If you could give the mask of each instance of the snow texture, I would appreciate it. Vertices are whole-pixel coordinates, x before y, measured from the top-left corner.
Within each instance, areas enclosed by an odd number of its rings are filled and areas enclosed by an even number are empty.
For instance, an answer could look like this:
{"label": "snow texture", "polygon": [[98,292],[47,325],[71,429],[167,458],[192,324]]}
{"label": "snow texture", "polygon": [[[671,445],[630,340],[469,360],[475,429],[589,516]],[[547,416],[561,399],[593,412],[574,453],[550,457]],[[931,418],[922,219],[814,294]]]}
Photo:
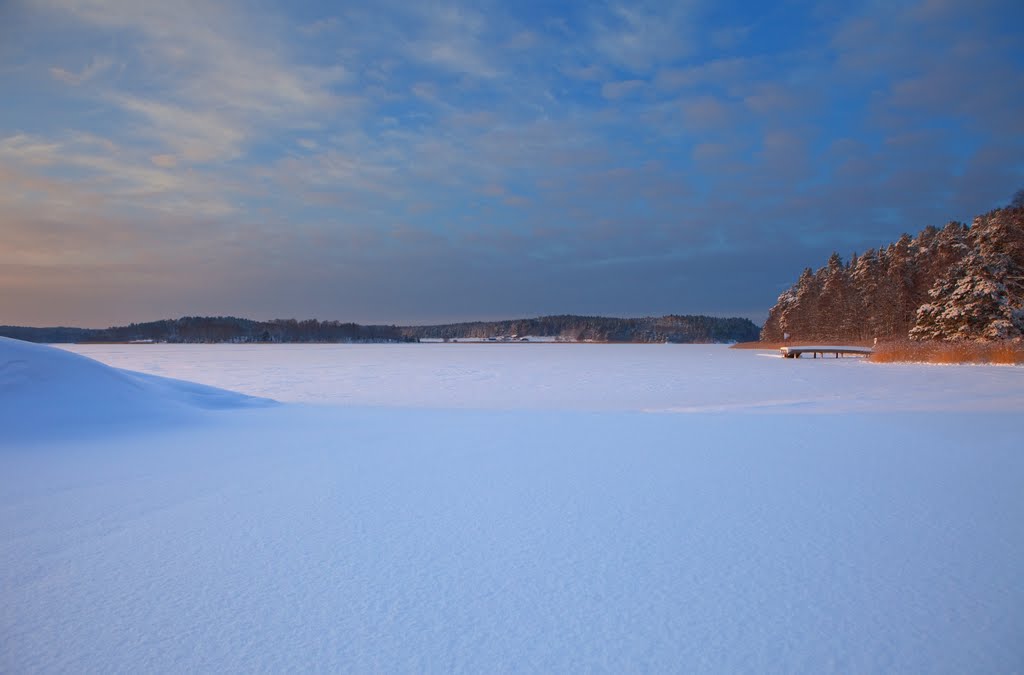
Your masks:
{"label": "snow texture", "polygon": [[779,351],[730,350],[720,345],[511,344],[455,344],[333,345],[86,345],[65,347],[118,367],[190,380],[255,396],[290,402],[400,407],[614,411],[766,411],[777,412],[1024,411],[1024,370],[1012,367],[891,365],[871,364],[856,358],[789,360],[779,358]]}
{"label": "snow texture", "polygon": [[0,337],[0,428],[7,441],[64,435],[75,438],[112,431],[197,420],[203,411],[228,408],[269,405],[273,402],[186,381],[116,369],[88,358],[49,347]]}
{"label": "snow texture", "polygon": [[[1024,667],[1024,529],[1024,456],[1020,442],[1024,368],[873,365],[857,359],[788,360],[716,347],[575,345],[95,346],[73,348],[111,364],[297,403],[255,407],[253,400],[126,374],[60,350],[0,342],[0,363],[24,362],[0,387],[0,433],[0,672],[500,671],[1013,672]],[[50,400],[115,415],[105,399],[118,393],[132,432],[102,433],[85,416],[45,410]],[[60,425],[65,438],[23,422],[13,438],[6,429],[19,416]],[[164,407],[185,411],[169,425]]]}

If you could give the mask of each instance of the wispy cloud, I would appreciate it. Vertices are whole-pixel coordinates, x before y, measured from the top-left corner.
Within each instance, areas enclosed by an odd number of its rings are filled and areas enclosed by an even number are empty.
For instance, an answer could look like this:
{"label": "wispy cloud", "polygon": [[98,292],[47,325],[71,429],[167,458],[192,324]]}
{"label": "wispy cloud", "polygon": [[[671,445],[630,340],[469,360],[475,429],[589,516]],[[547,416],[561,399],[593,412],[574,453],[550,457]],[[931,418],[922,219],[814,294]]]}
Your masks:
{"label": "wispy cloud", "polygon": [[71,133],[58,140],[20,135],[0,139],[0,166],[7,171],[8,181],[0,187],[0,194],[8,205],[19,205],[22,210],[51,215],[55,219],[74,217],[86,203],[101,205],[113,214],[119,208],[171,211],[182,207],[191,216],[223,215],[234,210],[216,190],[225,185],[224,181],[212,181],[194,174],[172,170],[176,163],[165,158],[151,158],[133,149],[123,147],[111,140],[84,133]]}
{"label": "wispy cloud", "polygon": [[94,79],[109,69],[114,65],[114,61],[107,57],[94,57],[91,61],[78,72],[74,72],[58,67],[50,67],[50,74],[56,79],[70,85],[77,86]]}
{"label": "wispy cloud", "polygon": [[619,68],[636,73],[648,72],[660,65],[671,62],[695,49],[691,19],[691,9],[686,2],[662,4],[640,2],[609,4],[604,12],[592,16],[590,25],[594,51],[605,61]]}
{"label": "wispy cloud", "polygon": [[604,98],[613,100],[620,99],[635,93],[643,88],[647,83],[642,80],[635,79],[603,83],[601,92]]}
{"label": "wispy cloud", "polygon": [[158,142],[160,148],[172,151],[166,154],[184,162],[200,163],[216,160],[229,160],[237,158],[241,153],[241,145],[246,137],[246,132],[226,115],[213,111],[198,111],[192,108],[129,96],[117,96],[112,100],[124,110],[143,118],[144,125],[136,128],[138,135]]}
{"label": "wispy cloud", "polygon": [[328,33],[338,28],[341,20],[336,16],[330,16],[318,19],[298,27],[299,32],[308,36],[316,36],[324,33]]}
{"label": "wispy cloud", "polygon": [[[244,142],[255,133],[313,125],[343,103],[332,87],[346,78],[341,65],[319,66],[300,65],[286,58],[290,48],[279,40],[275,17],[256,17],[235,7],[205,3],[168,3],[146,0],[46,0],[40,4],[75,17],[97,31],[119,31],[128,36],[133,50],[130,75],[157,85],[107,89],[99,96],[143,124],[135,127],[139,135],[160,142],[182,161],[201,162],[237,159]],[[91,78],[110,66],[110,60],[99,60],[74,77],[76,84]]]}
{"label": "wispy cloud", "polygon": [[488,22],[482,14],[467,7],[452,5],[424,8],[424,13],[418,17],[422,21],[417,37],[413,37],[409,44],[409,55],[428,64],[457,73],[486,78],[495,77],[500,70],[488,55],[484,40],[488,37]]}

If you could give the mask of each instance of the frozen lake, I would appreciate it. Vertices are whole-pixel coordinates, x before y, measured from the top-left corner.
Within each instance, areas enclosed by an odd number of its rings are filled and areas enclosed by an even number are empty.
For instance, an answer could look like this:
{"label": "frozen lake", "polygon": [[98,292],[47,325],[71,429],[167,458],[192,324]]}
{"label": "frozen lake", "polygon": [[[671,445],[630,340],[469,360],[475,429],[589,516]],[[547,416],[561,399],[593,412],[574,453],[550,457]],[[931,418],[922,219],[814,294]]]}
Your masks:
{"label": "frozen lake", "polygon": [[[1024,668],[1024,452],[1021,441],[1024,368],[873,365],[859,360],[788,360],[715,346],[649,345],[96,345],[34,350],[0,341],[0,428],[22,429],[15,441],[0,439],[0,671],[500,671],[1011,672]],[[70,350],[115,366],[276,399],[285,405],[258,407],[200,388],[127,375],[67,355]],[[78,405],[89,417],[68,415]]]}
{"label": "frozen lake", "polygon": [[60,346],[116,367],[187,380],[287,402],[406,407],[622,411],[873,411],[877,412],[957,410],[1024,411],[1024,369],[1011,367],[890,365],[869,364],[857,358],[784,360],[777,353],[730,349],[721,345],[497,344],[432,344],[386,345],[72,345]]}

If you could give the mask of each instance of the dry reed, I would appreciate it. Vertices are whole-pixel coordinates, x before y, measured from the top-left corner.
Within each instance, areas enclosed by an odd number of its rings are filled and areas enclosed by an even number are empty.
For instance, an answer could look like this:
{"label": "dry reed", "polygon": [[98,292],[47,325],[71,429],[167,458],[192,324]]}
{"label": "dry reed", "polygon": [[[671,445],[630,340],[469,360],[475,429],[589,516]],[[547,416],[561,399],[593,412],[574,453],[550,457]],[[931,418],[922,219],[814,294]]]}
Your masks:
{"label": "dry reed", "polygon": [[783,343],[773,342],[749,341],[751,342],[740,342],[730,345],[730,349],[777,349],[783,345]]}
{"label": "dry reed", "polygon": [[1024,364],[1024,343],[1012,342],[970,342],[966,341],[950,342],[922,342],[901,341],[882,343],[876,346],[868,359],[876,363],[886,363],[909,362],[943,364],[1000,364],[1015,365]]}

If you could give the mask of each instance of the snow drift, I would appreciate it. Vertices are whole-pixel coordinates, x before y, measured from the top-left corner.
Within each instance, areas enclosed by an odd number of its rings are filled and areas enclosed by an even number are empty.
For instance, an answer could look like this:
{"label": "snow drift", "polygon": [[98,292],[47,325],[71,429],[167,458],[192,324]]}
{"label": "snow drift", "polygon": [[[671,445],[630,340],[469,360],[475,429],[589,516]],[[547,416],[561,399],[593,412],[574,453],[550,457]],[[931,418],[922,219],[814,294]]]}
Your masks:
{"label": "snow drift", "polygon": [[0,427],[3,431],[1,437],[12,441],[63,436],[76,436],[117,429],[139,428],[171,422],[178,423],[197,419],[204,411],[270,405],[272,401],[193,383],[113,368],[90,358],[47,346],[0,337]]}

